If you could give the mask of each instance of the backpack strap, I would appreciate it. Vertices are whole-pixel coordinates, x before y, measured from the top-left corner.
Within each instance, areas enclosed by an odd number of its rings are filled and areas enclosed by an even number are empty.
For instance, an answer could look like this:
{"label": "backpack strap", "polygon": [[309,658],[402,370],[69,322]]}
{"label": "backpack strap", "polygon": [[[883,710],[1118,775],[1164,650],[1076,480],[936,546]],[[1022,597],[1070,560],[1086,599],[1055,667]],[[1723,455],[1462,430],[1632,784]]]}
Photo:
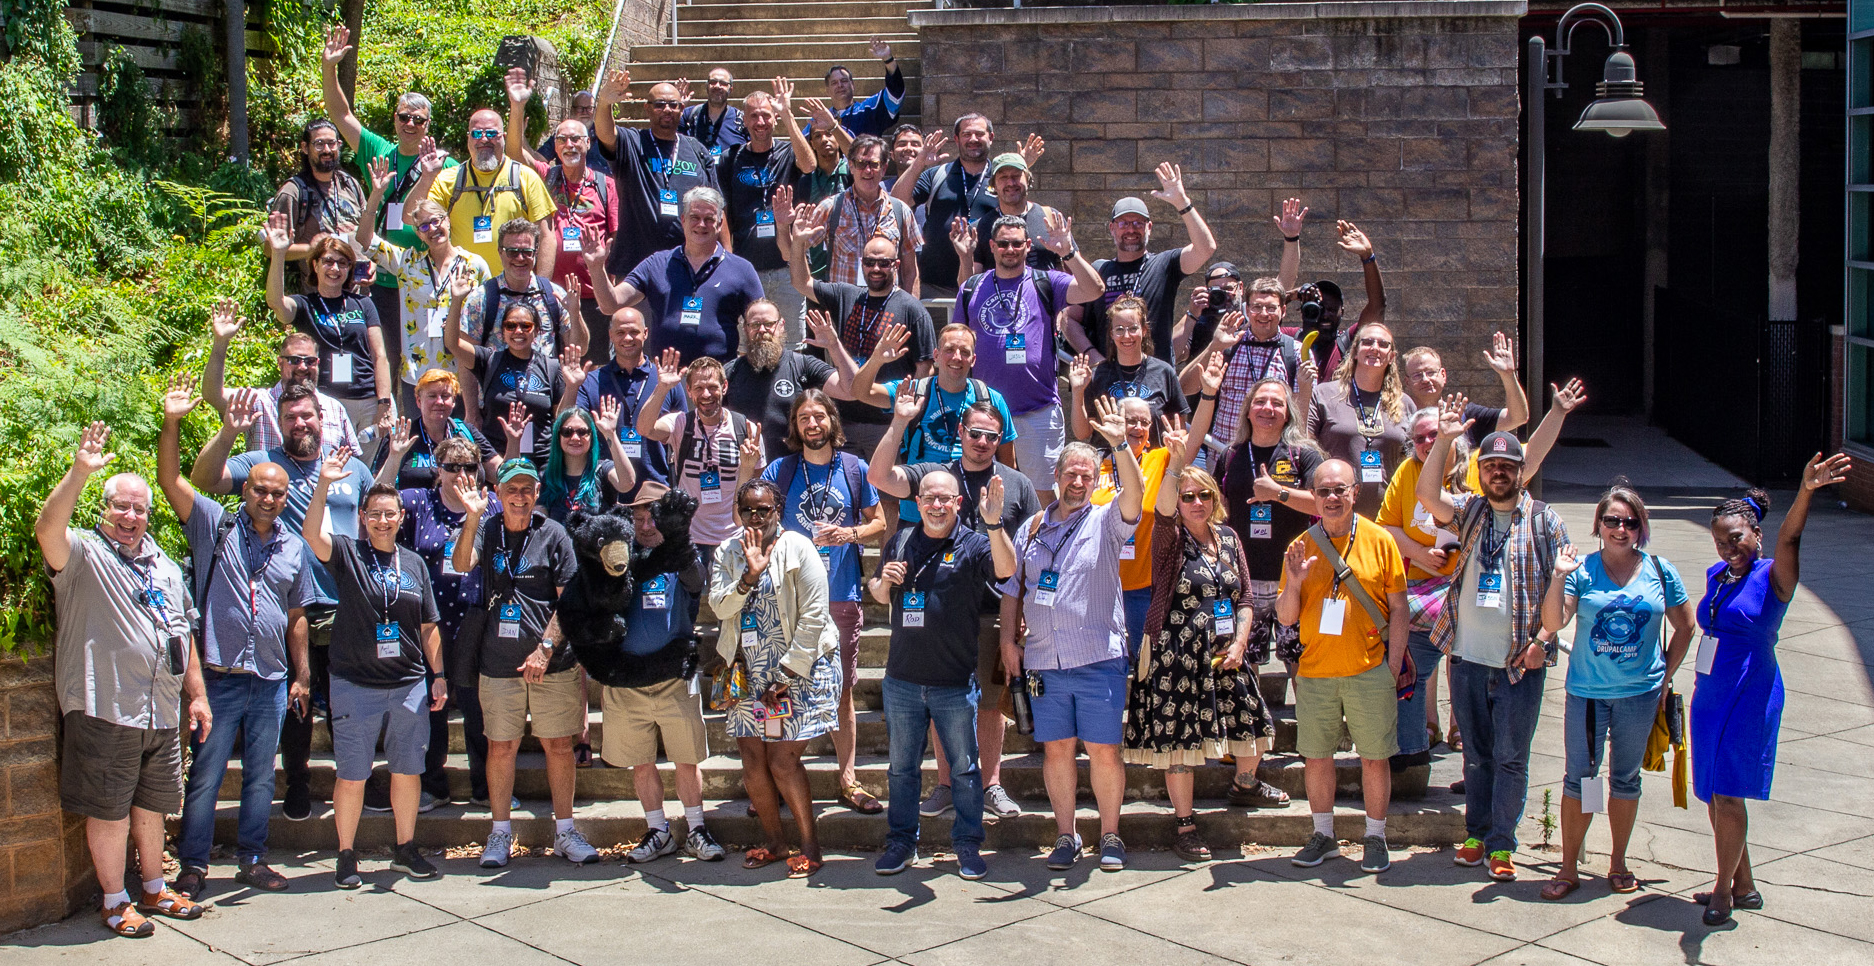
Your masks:
{"label": "backpack strap", "polygon": [[205,624],[208,613],[207,600],[212,584],[220,553],[228,536],[238,524],[235,512],[224,511],[223,516],[218,523],[206,572],[201,584],[201,605],[196,627],[198,637],[204,636]]}
{"label": "backpack strap", "polygon": [[550,279],[536,275],[535,283],[541,294],[541,300],[546,312],[551,328],[553,345],[557,349],[563,345],[561,336],[564,324],[563,307],[553,290],[553,284]]}
{"label": "backpack strap", "polygon": [[482,283],[483,300],[481,330],[481,343],[486,346],[490,344],[491,337],[499,338],[498,319],[500,304],[500,286],[501,276],[498,274]]}
{"label": "backpack strap", "polygon": [[786,499],[798,470],[801,459],[800,454],[790,454],[776,461],[777,468],[775,481],[782,501]]}
{"label": "backpack strap", "polygon": [[1309,535],[1335,572],[1337,582],[1345,588],[1366,613],[1376,631],[1384,631],[1385,620],[1377,604],[1346,563],[1321,524],[1317,523],[1308,530]]}
{"label": "backpack strap", "polygon": [[924,403],[915,422],[915,432],[908,429],[901,441],[899,463],[908,465],[913,437],[923,433],[922,428],[928,417],[934,395],[933,388],[935,380],[934,375],[915,379],[912,388],[914,395],[923,395]]}

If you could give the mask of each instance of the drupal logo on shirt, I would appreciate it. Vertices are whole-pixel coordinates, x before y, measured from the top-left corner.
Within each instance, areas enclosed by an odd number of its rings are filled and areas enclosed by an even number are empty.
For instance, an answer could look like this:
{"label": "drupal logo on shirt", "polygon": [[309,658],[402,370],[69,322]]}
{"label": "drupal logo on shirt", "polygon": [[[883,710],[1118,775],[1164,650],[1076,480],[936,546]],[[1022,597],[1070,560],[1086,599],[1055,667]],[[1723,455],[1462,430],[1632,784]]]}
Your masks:
{"label": "drupal logo on shirt", "polygon": [[1019,286],[1013,290],[993,290],[983,301],[979,321],[985,332],[993,338],[998,339],[1020,329],[1025,312],[1023,287]]}
{"label": "drupal logo on shirt", "polygon": [[531,371],[507,370],[500,374],[499,381],[503,388],[521,392],[536,393],[545,392],[548,388],[544,380]]}
{"label": "drupal logo on shirt", "polygon": [[815,524],[841,525],[847,514],[847,503],[843,494],[829,481],[805,486],[795,514],[796,521],[810,534],[814,531]]}
{"label": "drupal logo on shirt", "polygon": [[530,565],[524,557],[515,560],[513,555],[507,550],[500,550],[494,553],[492,560],[493,567],[496,573],[509,573],[509,567],[512,562],[515,569],[510,573],[517,578],[524,574],[530,569]]}
{"label": "drupal logo on shirt", "polygon": [[745,167],[735,173],[736,180],[739,184],[749,187],[765,187],[772,183],[774,179],[770,177],[767,169],[759,167]]}
{"label": "drupal logo on shirt", "polygon": [[777,398],[786,399],[792,398],[796,392],[796,386],[791,380],[785,379],[777,379],[774,383],[772,388],[774,393]]}
{"label": "drupal logo on shirt", "polygon": [[1644,632],[1651,619],[1651,614],[1642,597],[1620,594],[1598,612],[1590,633],[1594,654],[1622,663],[1630,662],[1637,658]]}

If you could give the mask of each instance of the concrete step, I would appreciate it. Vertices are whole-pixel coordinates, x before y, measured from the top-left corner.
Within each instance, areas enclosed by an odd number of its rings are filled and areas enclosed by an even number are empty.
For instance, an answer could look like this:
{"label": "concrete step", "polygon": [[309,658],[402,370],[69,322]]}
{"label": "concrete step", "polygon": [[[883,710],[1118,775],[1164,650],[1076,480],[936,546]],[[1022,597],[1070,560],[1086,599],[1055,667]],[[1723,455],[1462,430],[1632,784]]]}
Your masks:
{"label": "concrete step", "polygon": [[851,37],[863,43],[876,36],[892,45],[896,54],[900,44],[916,43],[919,35],[910,27],[906,16],[825,16],[769,19],[765,20],[714,18],[712,11],[701,14],[706,19],[682,19],[680,14],[679,31],[680,45],[705,44],[717,37],[776,38],[792,36],[801,37]]}
{"label": "concrete step", "polygon": [[908,24],[907,14],[911,9],[926,9],[934,5],[924,0],[880,0],[861,4],[837,0],[697,0],[681,7],[678,14],[679,36],[687,22],[716,20],[777,21],[834,18],[859,13],[871,18],[891,17]]}
{"label": "concrete step", "polygon": [[[1200,798],[1195,803],[1199,830],[1214,850],[1252,844],[1268,847],[1295,847],[1304,843],[1313,829],[1306,805],[1299,800],[1280,810],[1247,810]],[[1388,840],[1393,847],[1450,845],[1464,839],[1463,799],[1443,793],[1419,802],[1394,802],[1389,809]],[[824,849],[875,851],[883,847],[889,823],[885,814],[865,816],[836,805],[815,804],[816,829]],[[593,845],[603,848],[635,843],[646,829],[641,806],[634,799],[578,804],[577,825]],[[465,846],[483,842],[489,829],[489,813],[483,808],[451,805],[417,816],[415,840],[426,849]],[[1050,813],[1026,811],[1020,816],[986,825],[986,848],[1008,853],[996,862],[1026,861],[1052,847],[1057,827]],[[1122,806],[1119,833],[1131,849],[1168,848],[1175,837],[1174,812],[1162,802],[1132,801]],[[309,820],[290,823],[274,808],[268,846],[286,852],[336,849],[335,823],[330,807],[318,806]],[[733,849],[763,842],[759,820],[748,816],[743,801],[706,800],[705,821],[717,839]],[[550,808],[542,803],[513,812],[513,828],[521,846],[544,847],[551,843],[553,828]],[[360,821],[355,841],[359,849],[384,849],[394,844],[393,815],[365,812]],[[1335,808],[1336,836],[1356,843],[1363,831],[1363,812],[1356,801],[1342,801]],[[216,806],[215,841],[232,847],[237,837],[238,802],[224,801]],[[921,819],[921,841],[927,847],[948,846],[952,815]],[[1076,829],[1090,846],[1099,840],[1098,813],[1085,805],[1076,811]],[[671,803],[673,833],[686,830],[680,813]],[[517,858],[517,862],[558,862],[554,857]],[[660,859],[666,865],[694,861],[687,858]],[[451,863],[450,874],[467,863]]]}
{"label": "concrete step", "polygon": [[[765,57],[758,52],[748,53],[740,44],[725,42],[719,45],[691,47],[683,44],[674,58],[651,60],[638,57],[636,47],[629,67],[636,87],[638,82],[689,77],[693,83],[693,94],[700,96],[702,82],[708,69],[717,66],[727,67],[737,78],[758,78],[768,81],[777,76],[786,76],[798,84],[796,97],[824,97],[824,75],[833,60],[829,58]],[[841,62],[848,62],[855,75],[856,97],[869,96],[882,82],[884,70],[881,62],[842,57]],[[915,57],[900,60],[901,69],[906,75],[908,97],[921,92],[921,87],[915,86],[918,69]],[[745,96],[748,90],[741,90],[735,96]]]}
{"label": "concrete step", "polygon": [[[725,37],[675,45],[639,45],[632,48],[632,64],[675,63],[714,64],[717,58],[739,61],[816,61],[822,65],[817,76],[823,77],[828,65],[835,63],[848,64],[857,79],[873,76],[883,77],[885,69],[882,63],[871,58],[866,38],[849,36],[817,36],[794,38],[767,35],[756,37]],[[912,38],[903,42],[893,41],[893,52],[902,70],[909,71],[918,58],[918,46]],[[741,74],[731,66],[731,73]]]}

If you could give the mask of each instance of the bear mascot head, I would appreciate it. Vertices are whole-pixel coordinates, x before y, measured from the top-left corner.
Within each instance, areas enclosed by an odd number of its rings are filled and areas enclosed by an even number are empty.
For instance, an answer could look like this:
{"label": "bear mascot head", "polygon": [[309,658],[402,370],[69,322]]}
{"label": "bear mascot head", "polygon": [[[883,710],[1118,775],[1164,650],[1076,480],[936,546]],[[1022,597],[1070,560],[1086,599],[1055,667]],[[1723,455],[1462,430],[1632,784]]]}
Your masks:
{"label": "bear mascot head", "polygon": [[[578,560],[578,572],[561,597],[556,611],[562,632],[589,675],[604,685],[618,687],[644,687],[683,677],[694,668],[694,643],[692,634],[679,635],[662,649],[647,655],[627,654],[624,645],[633,598],[641,583],[665,574],[680,573],[696,564],[696,552],[689,536],[697,500],[680,490],[668,490],[656,483],[645,483],[637,505],[617,505],[601,511],[574,510],[566,520]],[[651,527],[641,530],[635,523],[636,510],[646,510]]]}

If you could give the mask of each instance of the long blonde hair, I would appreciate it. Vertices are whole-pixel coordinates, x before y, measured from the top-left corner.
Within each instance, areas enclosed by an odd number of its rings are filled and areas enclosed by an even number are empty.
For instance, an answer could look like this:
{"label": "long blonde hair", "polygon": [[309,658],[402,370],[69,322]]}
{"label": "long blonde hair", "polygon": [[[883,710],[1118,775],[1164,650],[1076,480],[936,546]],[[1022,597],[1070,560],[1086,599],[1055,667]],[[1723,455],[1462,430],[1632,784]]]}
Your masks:
{"label": "long blonde hair", "polygon": [[[1386,417],[1395,423],[1401,423],[1407,414],[1404,407],[1405,393],[1399,367],[1399,357],[1395,346],[1385,372],[1381,392],[1380,406]],[[1356,363],[1355,356],[1361,334],[1372,327],[1385,330],[1390,340],[1394,336],[1389,327],[1380,322],[1369,322],[1358,327],[1335,372],[1335,378],[1346,393],[1351,403],[1353,388],[1353,374]]]}

